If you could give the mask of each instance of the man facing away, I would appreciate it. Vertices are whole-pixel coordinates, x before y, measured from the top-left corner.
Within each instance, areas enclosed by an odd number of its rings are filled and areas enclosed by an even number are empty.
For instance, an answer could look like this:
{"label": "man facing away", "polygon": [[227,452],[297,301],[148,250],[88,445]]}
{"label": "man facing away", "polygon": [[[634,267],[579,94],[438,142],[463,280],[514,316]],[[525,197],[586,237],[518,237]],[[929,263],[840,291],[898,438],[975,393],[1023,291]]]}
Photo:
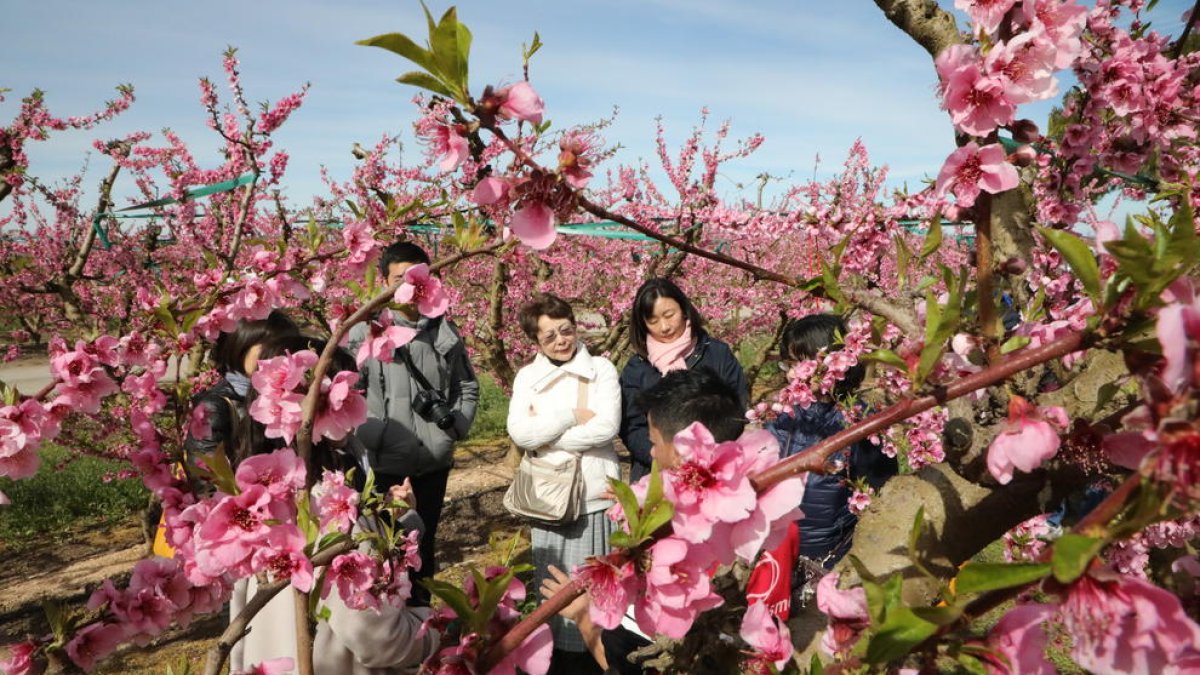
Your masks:
{"label": "man facing away", "polygon": [[[390,363],[368,358],[360,369],[367,391],[368,419],[356,433],[368,451],[378,490],[385,495],[390,487],[409,479],[425,531],[419,546],[422,564],[413,581],[433,576],[436,571],[435,541],[453,457],[454,443],[466,437],[473,421],[479,396],[479,384],[467,354],[466,347],[455,326],[445,317],[431,318],[419,315],[414,307],[408,305],[402,310],[392,310],[392,323],[419,331],[410,343],[396,350]],[[379,272],[389,287],[402,280],[406,271],[415,265],[431,263],[428,254],[413,242],[397,242],[385,248],[379,261]],[[368,336],[369,327],[364,322],[351,328],[348,346],[353,354]],[[412,605],[428,604],[429,592],[414,583]]]}

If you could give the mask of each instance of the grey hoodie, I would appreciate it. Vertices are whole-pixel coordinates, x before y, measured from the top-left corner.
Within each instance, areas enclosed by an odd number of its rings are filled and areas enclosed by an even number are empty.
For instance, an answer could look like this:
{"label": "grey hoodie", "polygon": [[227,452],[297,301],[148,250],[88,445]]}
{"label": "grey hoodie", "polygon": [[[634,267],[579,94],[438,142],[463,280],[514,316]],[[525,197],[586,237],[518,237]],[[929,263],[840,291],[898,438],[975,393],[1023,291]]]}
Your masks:
{"label": "grey hoodie", "polygon": [[[380,473],[416,476],[453,467],[453,443],[466,436],[474,419],[479,395],[479,384],[468,358],[464,342],[451,322],[442,318],[434,319],[422,317],[415,324],[393,310],[393,324],[419,330],[418,334],[407,346],[413,362],[433,387],[442,393],[454,413],[455,424],[452,429],[445,431],[418,415],[411,407],[411,400],[421,387],[411,376],[405,363],[397,353],[394,361],[385,363],[370,358],[362,365],[361,372],[367,387],[368,419],[356,433],[366,447],[372,467]],[[359,323],[351,329],[347,346],[353,355],[367,338],[369,327]]]}

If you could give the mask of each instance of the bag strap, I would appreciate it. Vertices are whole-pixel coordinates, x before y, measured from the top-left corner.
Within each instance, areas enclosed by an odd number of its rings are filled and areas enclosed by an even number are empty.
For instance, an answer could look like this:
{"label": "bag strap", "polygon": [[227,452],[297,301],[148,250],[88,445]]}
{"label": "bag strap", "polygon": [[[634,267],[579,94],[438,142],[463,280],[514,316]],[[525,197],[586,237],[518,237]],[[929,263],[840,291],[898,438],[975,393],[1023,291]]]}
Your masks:
{"label": "bag strap", "polygon": [[410,374],[417,383],[421,389],[428,391],[434,390],[434,388],[429,382],[424,375],[415,365],[412,359],[407,344],[397,349],[401,356]]}
{"label": "bag strap", "polygon": [[588,381],[581,377],[576,376],[577,382],[577,397],[576,408],[587,408],[588,402]]}

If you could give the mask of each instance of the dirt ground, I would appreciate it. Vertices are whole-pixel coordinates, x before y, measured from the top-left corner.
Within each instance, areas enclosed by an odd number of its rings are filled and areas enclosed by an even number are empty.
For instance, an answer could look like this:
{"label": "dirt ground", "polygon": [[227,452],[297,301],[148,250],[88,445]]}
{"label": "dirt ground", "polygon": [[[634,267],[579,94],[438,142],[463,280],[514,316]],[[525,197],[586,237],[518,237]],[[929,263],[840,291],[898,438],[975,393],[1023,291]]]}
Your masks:
{"label": "dirt ground", "polygon": [[[20,640],[28,634],[46,634],[48,630],[40,604],[49,599],[79,608],[104,578],[113,577],[123,582],[145,549],[136,515],[125,523],[110,529],[83,531],[67,543],[28,550],[18,555],[0,550],[0,646]],[[485,565],[495,557],[489,547],[489,537],[509,537],[523,527],[502,508],[502,496],[514,473],[506,460],[507,442],[471,445],[458,450],[456,469],[451,473],[442,520],[439,529],[439,578],[458,582],[469,563]],[[178,668],[181,659],[189,659],[196,666],[202,665],[204,654],[223,629],[228,617],[222,614],[198,620],[186,629],[174,628],[144,647],[127,646],[92,672],[99,673],[163,673],[168,665]]]}

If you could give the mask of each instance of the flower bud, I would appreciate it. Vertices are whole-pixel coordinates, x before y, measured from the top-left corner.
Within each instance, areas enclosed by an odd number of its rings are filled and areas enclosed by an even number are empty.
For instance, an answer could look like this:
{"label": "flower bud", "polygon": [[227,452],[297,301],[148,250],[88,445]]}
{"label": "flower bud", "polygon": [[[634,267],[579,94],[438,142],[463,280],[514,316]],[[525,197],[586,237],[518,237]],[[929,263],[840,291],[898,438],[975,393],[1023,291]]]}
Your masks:
{"label": "flower bud", "polygon": [[1003,274],[1014,275],[1022,274],[1027,268],[1027,264],[1025,260],[1016,256],[1005,261],[1001,266],[1001,271]]}

